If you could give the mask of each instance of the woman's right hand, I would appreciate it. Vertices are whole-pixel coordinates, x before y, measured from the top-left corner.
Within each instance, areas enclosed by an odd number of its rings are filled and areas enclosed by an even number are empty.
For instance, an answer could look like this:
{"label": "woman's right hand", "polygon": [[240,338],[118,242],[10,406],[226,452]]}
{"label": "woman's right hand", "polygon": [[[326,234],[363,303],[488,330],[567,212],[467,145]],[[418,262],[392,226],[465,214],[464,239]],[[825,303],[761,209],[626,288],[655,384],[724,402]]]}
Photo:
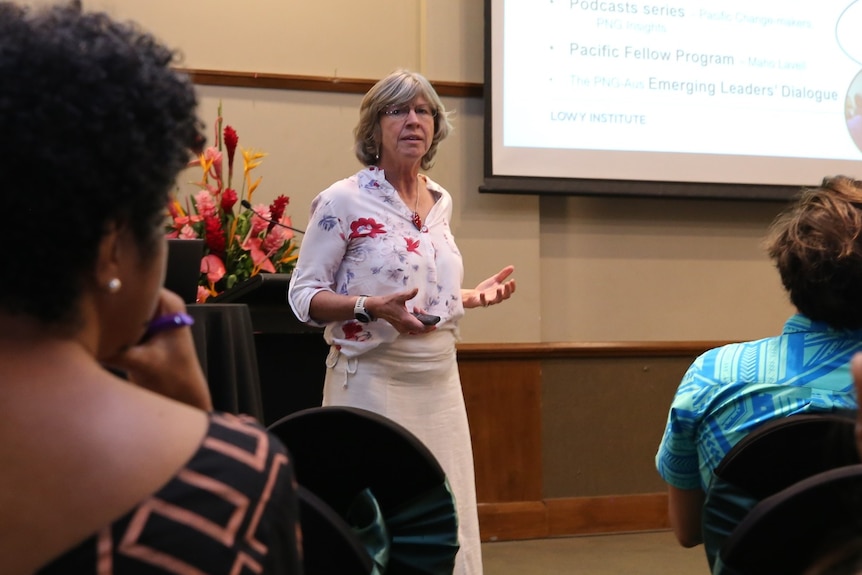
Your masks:
{"label": "woman's right hand", "polygon": [[[175,328],[159,332],[124,350],[117,356],[106,362],[125,371],[130,382],[154,392],[176,400],[209,411],[213,408],[208,386],[199,361],[190,327],[180,326]],[[185,304],[179,296],[162,288],[155,318],[186,311]]]}
{"label": "woman's right hand", "polygon": [[[365,302],[365,308],[375,320],[389,322],[399,333],[416,334],[426,333],[435,329],[433,326],[426,326],[411,314],[416,309],[407,309],[407,302],[418,295],[418,287],[411,290],[382,296],[369,294]],[[310,306],[310,315],[315,321],[320,323],[348,321],[354,317],[354,305],[358,296],[354,295],[348,296],[328,291],[319,291],[312,299]]]}
{"label": "woman's right hand", "polygon": [[414,289],[385,296],[373,296],[368,298],[365,305],[375,318],[384,320],[391,324],[399,333],[413,335],[427,333],[435,330],[436,326],[426,326],[413,315],[412,311],[422,311],[417,308],[408,311],[407,302],[415,297],[418,292],[418,287]]}

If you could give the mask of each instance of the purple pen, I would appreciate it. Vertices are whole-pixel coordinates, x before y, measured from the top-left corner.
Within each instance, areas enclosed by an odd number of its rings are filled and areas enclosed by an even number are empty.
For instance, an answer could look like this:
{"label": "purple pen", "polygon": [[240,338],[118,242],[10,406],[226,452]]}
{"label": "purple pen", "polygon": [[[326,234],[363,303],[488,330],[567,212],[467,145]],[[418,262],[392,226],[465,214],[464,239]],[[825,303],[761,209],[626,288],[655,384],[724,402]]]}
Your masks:
{"label": "purple pen", "polygon": [[179,312],[156,317],[149,324],[144,339],[151,337],[156,334],[161,332],[185,326],[190,326],[194,324],[194,318],[187,313]]}

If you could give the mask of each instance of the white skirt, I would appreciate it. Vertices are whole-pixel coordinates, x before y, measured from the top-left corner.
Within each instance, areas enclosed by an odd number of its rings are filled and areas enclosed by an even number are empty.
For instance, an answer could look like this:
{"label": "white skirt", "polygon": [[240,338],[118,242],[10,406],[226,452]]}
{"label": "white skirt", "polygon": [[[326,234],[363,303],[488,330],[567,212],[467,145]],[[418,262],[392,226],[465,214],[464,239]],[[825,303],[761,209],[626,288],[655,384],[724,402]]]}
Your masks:
{"label": "white skirt", "polygon": [[356,358],[347,358],[333,347],[327,359],[327,369],[324,387],[323,406],[336,405],[356,407],[378,413],[398,423],[410,431],[429,448],[445,472],[456,500],[459,523],[459,537],[460,549],[456,557],[454,575],[482,575],[482,563],[471,439],[457,365],[453,333],[447,329],[419,336],[400,336],[393,344],[383,345]]}

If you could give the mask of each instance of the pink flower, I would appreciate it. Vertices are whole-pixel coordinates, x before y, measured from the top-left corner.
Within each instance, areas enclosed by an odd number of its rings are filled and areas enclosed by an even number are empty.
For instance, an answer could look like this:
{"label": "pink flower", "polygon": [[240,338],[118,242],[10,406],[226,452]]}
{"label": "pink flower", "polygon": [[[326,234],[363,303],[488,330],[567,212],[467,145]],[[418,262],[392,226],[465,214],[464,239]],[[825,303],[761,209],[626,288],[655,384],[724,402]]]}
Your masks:
{"label": "pink flower", "polygon": [[207,276],[207,279],[211,285],[219,281],[226,273],[226,269],[222,259],[213,254],[207,254],[201,261],[201,266],[200,271]]}
{"label": "pink flower", "polygon": [[[204,219],[198,215],[187,216],[183,215],[177,215],[173,217],[173,221],[171,227],[174,229],[166,235],[173,238],[180,237],[197,237],[197,235],[190,226],[190,224],[198,223]],[[188,227],[193,235],[189,236],[187,231],[183,231]]]}
{"label": "pink flower", "polygon": [[204,153],[205,160],[212,163],[212,166],[210,172],[210,176],[220,182],[222,178],[222,153],[215,147],[207,147]]}
{"label": "pink flower", "polygon": [[279,250],[286,240],[284,231],[289,231],[282,228],[276,227],[263,238],[262,249],[268,254],[272,254]]}
{"label": "pink flower", "polygon": [[194,198],[198,213],[204,219],[216,216],[216,207],[213,195],[207,190],[201,190],[195,194]]}
{"label": "pink flower", "polygon": [[179,231],[177,235],[173,237],[178,237],[184,239],[194,239],[198,238],[198,235],[193,228],[189,225],[184,225]]}
{"label": "pink flower", "polygon": [[[293,231],[287,228],[275,226],[279,228],[285,240],[293,239],[295,235]],[[280,223],[286,226],[292,226],[292,221],[290,215],[283,215],[279,220]]]}
{"label": "pink flower", "polygon": [[262,240],[256,237],[252,237],[251,233],[240,246],[249,253],[256,270],[275,273],[275,269],[267,254],[263,251],[261,246]]}
{"label": "pink flower", "polygon": [[253,211],[261,217],[252,217],[250,222],[251,224],[251,231],[252,235],[257,235],[264,230],[268,228],[269,224],[268,220],[272,219],[271,218],[269,207],[263,204],[260,204],[253,206]]}
{"label": "pink flower", "polygon": [[204,303],[208,299],[210,295],[210,291],[204,286],[198,285],[197,288],[196,303]]}

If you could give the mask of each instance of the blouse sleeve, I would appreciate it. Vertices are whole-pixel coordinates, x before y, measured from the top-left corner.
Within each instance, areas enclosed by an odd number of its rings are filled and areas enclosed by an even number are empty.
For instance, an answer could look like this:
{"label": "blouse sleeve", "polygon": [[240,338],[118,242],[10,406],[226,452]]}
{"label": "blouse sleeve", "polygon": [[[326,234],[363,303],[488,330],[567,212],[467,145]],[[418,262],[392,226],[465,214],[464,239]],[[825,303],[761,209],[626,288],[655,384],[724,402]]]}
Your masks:
{"label": "blouse sleeve", "polygon": [[301,244],[297,264],[291,276],[288,294],[288,301],[293,311],[299,320],[312,325],[321,326],[326,325],[315,321],[310,317],[310,304],[314,296],[321,291],[339,292],[339,287],[335,285],[337,272],[341,265],[346,251],[348,235],[343,227],[344,221],[336,215],[333,209],[333,200],[326,197],[324,192],[316,198],[312,204],[312,211],[305,235]]}

